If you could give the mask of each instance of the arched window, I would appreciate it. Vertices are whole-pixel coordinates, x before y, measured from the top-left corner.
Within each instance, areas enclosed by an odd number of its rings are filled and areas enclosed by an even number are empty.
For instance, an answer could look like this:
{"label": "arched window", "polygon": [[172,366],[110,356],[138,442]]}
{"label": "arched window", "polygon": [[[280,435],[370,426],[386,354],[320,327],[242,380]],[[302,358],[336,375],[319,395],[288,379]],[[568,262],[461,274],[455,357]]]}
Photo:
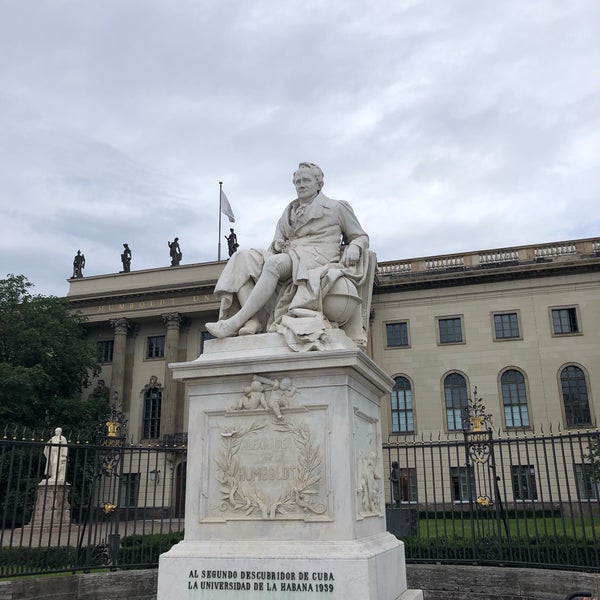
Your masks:
{"label": "arched window", "polygon": [[402,433],[414,431],[414,425],[413,404],[411,383],[407,377],[400,376],[395,378],[395,384],[392,392],[391,401],[392,431]]}
{"label": "arched window", "polygon": [[155,439],[160,437],[160,422],[161,414],[162,390],[160,386],[151,384],[147,386],[144,392],[143,432],[142,438],[147,439]]}
{"label": "arched window", "polygon": [[467,407],[467,386],[465,378],[461,375],[457,373],[450,373],[444,380],[444,393],[446,412],[447,424],[448,430],[461,430],[464,412]]}
{"label": "arched window", "polygon": [[571,365],[564,368],[560,374],[561,387],[566,421],[566,426],[591,425],[591,417],[585,375],[582,369],[576,366]]}
{"label": "arched window", "polygon": [[504,372],[501,377],[501,388],[503,404],[505,423],[507,428],[529,427],[529,420],[525,379],[522,373],[514,369],[509,369]]}

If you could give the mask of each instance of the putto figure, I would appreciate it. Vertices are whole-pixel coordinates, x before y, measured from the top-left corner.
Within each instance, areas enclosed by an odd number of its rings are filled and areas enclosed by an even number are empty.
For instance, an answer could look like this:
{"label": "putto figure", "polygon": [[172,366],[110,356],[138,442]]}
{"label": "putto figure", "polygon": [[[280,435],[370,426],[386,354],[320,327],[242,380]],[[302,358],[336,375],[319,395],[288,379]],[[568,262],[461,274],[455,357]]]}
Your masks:
{"label": "putto figure", "polygon": [[122,272],[128,273],[130,270],[132,255],[132,253],[127,243],[123,243],[124,250],[121,256],[122,264],[123,268]]}
{"label": "putto figure", "polygon": [[85,266],[85,256],[79,249],[73,261],[73,273],[72,278],[83,278],[83,269]]}
{"label": "putto figure", "polygon": [[179,246],[178,237],[175,237],[173,242],[168,241],[168,245],[170,252],[171,262],[171,266],[179,266],[182,258],[182,254]]}
{"label": "putto figure", "polygon": [[369,238],[361,226],[351,207],[346,201],[330,199],[321,192],[324,178],[322,170],[315,164],[303,162],[293,176],[293,182],[299,196],[287,206],[277,224],[273,241],[267,251],[251,249],[237,251],[232,255],[216,285],[215,292],[221,299],[219,322],[206,324],[207,330],[217,338],[276,331],[284,335],[289,346],[296,350],[322,349],[325,329],[339,327],[360,347],[366,346],[366,333],[363,323],[359,290],[367,275]]}

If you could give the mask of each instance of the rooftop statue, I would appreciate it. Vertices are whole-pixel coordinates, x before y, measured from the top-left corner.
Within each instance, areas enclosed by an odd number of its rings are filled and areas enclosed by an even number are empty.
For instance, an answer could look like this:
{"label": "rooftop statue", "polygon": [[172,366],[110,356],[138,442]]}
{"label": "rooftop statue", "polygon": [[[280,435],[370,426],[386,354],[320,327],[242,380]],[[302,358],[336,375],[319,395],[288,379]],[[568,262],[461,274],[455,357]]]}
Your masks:
{"label": "rooftop statue", "polygon": [[206,324],[207,330],[217,338],[221,338],[275,331],[284,335],[289,346],[296,351],[323,349],[326,329],[339,327],[360,347],[366,347],[366,331],[362,296],[371,283],[374,270],[374,255],[368,251],[369,238],[362,228],[350,205],[346,201],[330,199],[322,193],[324,175],[316,164],[302,162],[292,176],[298,197],[287,206],[277,224],[273,241],[267,250],[246,249],[235,252],[226,265],[216,285],[215,294],[221,298],[219,321]]}
{"label": "rooftop statue", "polygon": [[131,261],[132,257],[132,253],[127,243],[123,243],[124,250],[121,256],[123,271],[120,272],[126,272],[126,273],[130,272]]}
{"label": "rooftop statue", "polygon": [[83,269],[85,266],[85,258],[84,253],[83,255],[79,249],[73,261],[73,273],[72,278],[83,278]]}
{"label": "rooftop statue", "polygon": [[235,233],[233,228],[230,228],[230,235],[224,237],[227,241],[228,245],[228,253],[230,258],[236,251],[240,247],[237,241],[237,237]]}
{"label": "rooftop statue", "polygon": [[179,266],[182,258],[182,253],[179,246],[178,237],[175,237],[173,242],[168,241],[168,245],[170,252],[171,262],[171,266]]}

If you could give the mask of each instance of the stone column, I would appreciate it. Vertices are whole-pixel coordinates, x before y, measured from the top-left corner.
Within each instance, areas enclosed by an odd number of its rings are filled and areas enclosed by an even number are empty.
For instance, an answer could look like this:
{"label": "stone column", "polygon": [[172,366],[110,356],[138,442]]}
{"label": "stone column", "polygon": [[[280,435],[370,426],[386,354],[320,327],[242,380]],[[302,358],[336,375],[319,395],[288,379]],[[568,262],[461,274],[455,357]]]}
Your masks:
{"label": "stone column", "polygon": [[119,318],[117,319],[111,319],[110,323],[114,330],[114,342],[111,381],[110,390],[111,388],[111,404],[117,399],[117,406],[123,403],[125,371],[126,351],[127,336],[129,324],[126,318]]}
{"label": "stone column", "polygon": [[161,411],[161,435],[176,433],[177,391],[178,383],[173,379],[172,372],[167,366],[171,363],[177,362],[180,330],[180,326],[182,322],[182,316],[177,312],[163,314],[162,317],[166,325],[165,354],[165,363],[164,384]]}

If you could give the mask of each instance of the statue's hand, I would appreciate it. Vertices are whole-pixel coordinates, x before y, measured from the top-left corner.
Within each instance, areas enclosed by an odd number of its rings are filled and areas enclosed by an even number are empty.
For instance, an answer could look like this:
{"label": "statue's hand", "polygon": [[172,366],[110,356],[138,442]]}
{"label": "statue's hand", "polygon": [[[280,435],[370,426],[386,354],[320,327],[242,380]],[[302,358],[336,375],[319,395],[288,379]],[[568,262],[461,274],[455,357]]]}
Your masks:
{"label": "statue's hand", "polygon": [[358,246],[350,244],[346,248],[344,252],[343,262],[345,266],[354,265],[359,261],[360,257],[360,249]]}
{"label": "statue's hand", "polygon": [[280,253],[285,252],[285,251],[288,247],[289,243],[282,239],[277,239],[275,240],[274,240],[272,245],[273,249],[276,253]]}

